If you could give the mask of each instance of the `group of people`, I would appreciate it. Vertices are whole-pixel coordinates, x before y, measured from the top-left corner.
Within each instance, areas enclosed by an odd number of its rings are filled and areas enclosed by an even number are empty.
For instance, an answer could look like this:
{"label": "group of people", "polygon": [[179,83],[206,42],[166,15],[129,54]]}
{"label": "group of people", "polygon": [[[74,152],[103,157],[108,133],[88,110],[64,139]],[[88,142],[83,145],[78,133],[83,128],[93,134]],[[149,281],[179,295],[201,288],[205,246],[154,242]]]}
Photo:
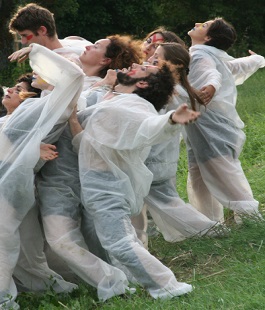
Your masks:
{"label": "group of people", "polygon": [[[29,57],[32,73],[19,78],[15,86],[8,89],[2,101],[7,113],[0,121],[1,160],[0,165],[0,232],[0,307],[20,308],[15,301],[18,290],[44,291],[51,286],[57,292],[69,292],[76,288],[80,279],[97,288],[98,298],[103,301],[117,295],[134,292],[134,284],[142,285],[155,298],[170,298],[188,293],[193,289],[191,285],[177,280],[172,272],[148,251],[147,212],[151,216],[166,241],[175,242],[189,237],[207,235],[216,236],[224,222],[223,206],[234,211],[236,221],[240,222],[240,214],[248,214],[262,218],[238,158],[245,140],[244,125],[236,111],[236,87],[265,64],[265,58],[250,51],[250,56],[234,59],[226,53],[236,39],[236,33],[232,25],[220,18],[197,24],[189,32],[192,47],[188,50],[183,40],[174,33],[163,28],[155,29],[141,42],[127,35],[112,35],[92,43],[79,36],[71,36],[61,40],[57,36],[53,13],[37,4],[32,3],[18,9],[9,23],[10,32],[19,34],[25,47],[9,56],[10,61],[23,61]],[[185,203],[176,192],[176,176],[181,134],[186,142],[188,153],[188,191],[190,203]]]}

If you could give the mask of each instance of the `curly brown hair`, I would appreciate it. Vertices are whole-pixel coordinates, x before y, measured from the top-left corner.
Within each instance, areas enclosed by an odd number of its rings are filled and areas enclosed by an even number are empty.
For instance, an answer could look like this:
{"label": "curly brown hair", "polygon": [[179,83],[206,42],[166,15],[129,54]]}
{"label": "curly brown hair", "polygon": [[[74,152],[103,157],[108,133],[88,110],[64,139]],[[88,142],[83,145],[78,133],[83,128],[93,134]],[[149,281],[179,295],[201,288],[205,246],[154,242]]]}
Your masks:
{"label": "curly brown hair", "polygon": [[153,104],[153,105],[157,111],[161,110],[168,102],[173,93],[174,89],[175,81],[171,70],[167,64],[163,64],[161,68],[159,68],[157,73],[152,73],[145,77],[140,80],[148,82],[148,86],[144,88],[137,88],[133,92]]}
{"label": "curly brown hair", "polygon": [[130,67],[134,63],[141,63],[142,59],[141,47],[141,42],[138,40],[134,40],[131,36],[127,35],[111,35],[106,38],[110,40],[110,44],[107,46],[105,56],[106,57],[111,59],[111,62],[99,72],[99,76],[103,78],[106,74],[108,69],[121,69]]}

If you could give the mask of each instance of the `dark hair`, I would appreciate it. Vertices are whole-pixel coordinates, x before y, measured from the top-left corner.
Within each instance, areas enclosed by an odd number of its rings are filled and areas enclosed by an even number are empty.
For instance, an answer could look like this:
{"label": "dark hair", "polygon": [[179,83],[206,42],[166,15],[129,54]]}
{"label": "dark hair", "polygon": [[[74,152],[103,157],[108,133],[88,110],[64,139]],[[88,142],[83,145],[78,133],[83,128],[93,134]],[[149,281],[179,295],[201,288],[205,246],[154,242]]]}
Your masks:
{"label": "dark hair", "polygon": [[47,30],[47,36],[51,38],[56,35],[56,28],[55,21],[53,15],[49,10],[34,3],[30,3],[25,6],[20,6],[17,11],[12,18],[9,23],[9,29],[12,34],[18,31],[30,30],[36,35],[38,35],[38,31],[41,26],[45,26]]}
{"label": "dark hair", "polygon": [[171,31],[166,30],[166,28],[162,26],[158,28],[149,33],[145,38],[144,41],[146,40],[153,35],[158,33],[159,35],[160,33],[164,40],[164,42],[173,42],[181,44],[184,47],[186,47],[185,43],[178,35]]}
{"label": "dark hair", "polygon": [[173,75],[169,68],[166,64],[162,64],[164,65],[159,69],[157,73],[152,73],[148,76],[141,80],[148,82],[148,86],[145,88],[137,88],[133,92],[153,104],[153,105],[157,111],[161,110],[165,104],[167,104],[174,91],[174,87],[175,83]]}
{"label": "dark hair", "polygon": [[105,57],[110,58],[111,62],[105,67],[100,70],[99,75],[100,77],[104,78],[106,74],[108,69],[121,69],[130,67],[134,63],[141,63],[142,59],[142,54],[140,48],[141,42],[137,40],[133,40],[131,36],[125,35],[113,35],[106,38],[110,40],[110,42],[106,49]]}
{"label": "dark hair", "polygon": [[4,95],[4,90],[2,86],[0,86],[0,117],[5,116],[7,112],[5,108],[2,104],[2,102]]}
{"label": "dark hair", "polygon": [[2,101],[2,98],[4,94],[4,90],[2,86],[0,84],[0,97]]}
{"label": "dark hair", "polygon": [[206,35],[211,39],[204,43],[206,45],[212,46],[225,51],[229,49],[234,43],[235,42],[237,37],[236,32],[233,26],[222,18],[219,17],[214,19],[213,23],[210,25]]}
{"label": "dark hair", "polygon": [[164,55],[164,59],[172,64],[174,69],[177,83],[180,83],[186,90],[188,94],[191,104],[192,109],[195,110],[195,99],[200,104],[204,104],[199,95],[199,92],[191,86],[188,80],[187,76],[189,71],[190,59],[190,55],[188,51],[184,47],[177,43],[161,43],[160,45],[163,49]]}
{"label": "dark hair", "polygon": [[15,81],[18,83],[24,82],[27,83],[27,92],[31,93],[31,95],[30,97],[36,98],[40,97],[41,91],[41,89],[36,88],[32,86],[31,87],[32,79],[32,73],[27,73],[22,75]]}

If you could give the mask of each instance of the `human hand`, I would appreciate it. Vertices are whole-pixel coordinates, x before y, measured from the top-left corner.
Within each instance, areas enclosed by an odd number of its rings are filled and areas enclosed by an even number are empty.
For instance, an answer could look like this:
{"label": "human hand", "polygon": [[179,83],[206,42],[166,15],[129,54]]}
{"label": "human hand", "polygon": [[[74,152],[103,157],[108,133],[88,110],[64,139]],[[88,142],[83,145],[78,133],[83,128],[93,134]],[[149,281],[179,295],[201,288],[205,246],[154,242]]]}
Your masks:
{"label": "human hand", "polygon": [[177,108],[171,115],[171,121],[172,119],[173,123],[180,124],[187,124],[196,121],[196,119],[200,116],[200,112],[192,111],[194,110],[189,109],[187,104],[183,104]]}
{"label": "human hand", "polygon": [[102,81],[105,84],[113,86],[115,85],[117,79],[117,75],[118,69],[117,70],[109,69],[107,72],[107,73],[105,77]]}
{"label": "human hand", "polygon": [[205,105],[207,105],[212,99],[214,95],[216,90],[215,89],[212,85],[209,85],[202,87],[200,90],[202,94],[202,98],[203,100]]}
{"label": "human hand", "polygon": [[40,158],[46,161],[51,160],[52,160],[58,157],[58,152],[56,152],[56,146],[55,146],[51,144],[41,144],[40,147]]}
{"label": "human hand", "polygon": [[252,55],[256,55],[256,53],[251,50],[248,50],[249,54]]}
{"label": "human hand", "polygon": [[113,69],[109,69],[107,72],[106,76],[100,81],[93,84],[93,88],[100,87],[105,88],[107,90],[112,90],[116,82],[117,78],[117,73],[118,69],[114,70]]}
{"label": "human hand", "polygon": [[15,61],[19,61],[17,62],[20,63],[24,61],[28,58],[28,56],[32,49],[32,46],[27,46],[29,47],[25,47],[13,53],[9,56],[8,55],[8,59],[12,62]]}
{"label": "human hand", "polygon": [[73,137],[80,133],[83,129],[78,120],[77,113],[77,105],[76,105],[73,110],[73,111],[68,120],[68,122],[70,127],[70,131],[71,131]]}
{"label": "human hand", "polygon": [[75,105],[73,110],[68,120],[69,123],[77,122],[79,123],[77,116],[77,105]]}

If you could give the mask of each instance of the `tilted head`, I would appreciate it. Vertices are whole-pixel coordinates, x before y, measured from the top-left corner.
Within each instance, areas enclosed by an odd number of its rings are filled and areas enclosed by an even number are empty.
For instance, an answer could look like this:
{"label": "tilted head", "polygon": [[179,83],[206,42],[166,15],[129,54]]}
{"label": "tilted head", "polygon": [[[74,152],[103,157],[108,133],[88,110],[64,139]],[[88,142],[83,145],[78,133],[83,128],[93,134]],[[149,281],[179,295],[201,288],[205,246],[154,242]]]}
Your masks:
{"label": "tilted head", "polygon": [[11,114],[25,99],[32,97],[39,97],[40,95],[40,90],[35,88],[31,86],[32,80],[32,74],[24,74],[18,78],[16,83],[15,86],[8,88],[6,94],[3,98],[2,103],[5,107],[7,111],[7,114]]}
{"label": "tilted head", "polygon": [[87,46],[85,52],[80,56],[80,60],[83,66],[90,67],[98,67],[97,76],[104,78],[106,74],[108,69],[121,69],[130,67],[134,62],[141,63],[141,53],[139,43],[139,41],[134,40],[129,36],[113,35],[106,38],[98,40],[94,44]]}
{"label": "tilted head", "polygon": [[229,49],[234,43],[235,42],[237,37],[236,32],[233,26],[228,22],[222,18],[215,18],[215,19],[210,25],[207,31],[207,35],[210,39],[205,42],[205,45],[213,46],[217,48],[225,51]]}
{"label": "tilted head", "polygon": [[55,21],[53,15],[49,10],[34,3],[30,3],[25,6],[20,6],[17,11],[11,19],[9,23],[9,29],[11,33],[18,33],[21,37],[21,44],[39,43],[40,45],[39,38],[42,34],[50,38],[57,36],[56,32],[56,28]]}
{"label": "tilted head", "polygon": [[188,51],[181,45],[177,43],[161,43],[157,48],[153,56],[149,60],[150,63],[154,65],[158,64],[161,65],[165,61],[169,63],[171,69],[174,74],[176,84],[181,84],[187,92],[189,97],[192,108],[195,110],[195,99],[200,104],[204,104],[197,91],[189,85],[188,77],[190,61],[190,55]]}
{"label": "tilted head", "polygon": [[209,45],[214,47],[225,51],[229,49],[235,42],[237,37],[236,32],[233,26],[222,18],[217,18],[213,19],[203,23],[195,23],[195,27],[191,30],[188,33],[192,40],[192,45],[199,44]]}
{"label": "tilted head", "polygon": [[156,110],[159,111],[169,100],[173,93],[175,84],[173,75],[169,68],[166,64],[163,64],[161,68],[154,66],[148,66],[133,64],[132,68],[126,73],[120,72],[117,75],[118,83],[122,85],[129,86],[136,85],[132,92],[152,103]]}
{"label": "tilted head", "polygon": [[155,50],[160,43],[169,42],[173,42],[178,43],[185,47],[185,44],[183,40],[177,35],[174,32],[166,30],[164,27],[159,27],[147,35],[143,42],[143,47],[142,47],[144,55],[147,61],[151,56],[152,56]]}

